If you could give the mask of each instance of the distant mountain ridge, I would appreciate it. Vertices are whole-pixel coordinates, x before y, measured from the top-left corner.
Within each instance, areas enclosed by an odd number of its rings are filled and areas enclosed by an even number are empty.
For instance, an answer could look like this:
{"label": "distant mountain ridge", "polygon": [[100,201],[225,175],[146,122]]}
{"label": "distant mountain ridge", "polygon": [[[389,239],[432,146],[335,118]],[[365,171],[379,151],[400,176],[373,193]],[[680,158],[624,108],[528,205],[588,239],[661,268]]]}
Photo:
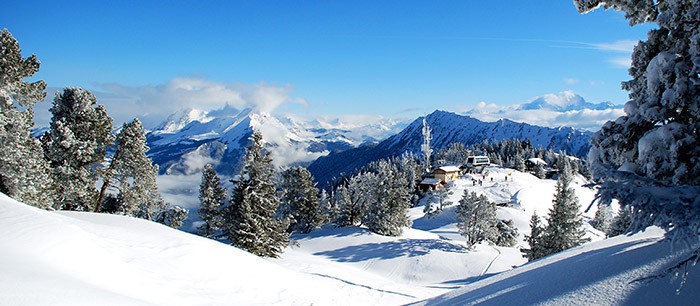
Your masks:
{"label": "distant mountain ridge", "polygon": [[[350,125],[338,120],[327,122],[316,119],[310,122],[299,118],[277,116],[250,108],[240,110],[228,105],[220,109],[209,111],[186,109],[173,114],[147,134],[147,141],[150,148],[149,155],[160,168],[160,173],[175,174],[191,174],[199,172],[207,162],[213,164],[219,174],[234,175],[240,168],[240,161],[249,143],[249,138],[254,129],[261,132],[266,146],[271,153],[275,166],[305,165],[319,157],[334,151],[341,151],[356,147],[363,143],[374,142],[393,134],[406,124],[396,120],[391,120],[384,123],[376,122],[369,122],[357,125]],[[346,129],[348,125],[354,129]]]}
{"label": "distant mountain ridge", "polygon": [[[494,122],[485,122],[471,117],[438,110],[426,116],[427,123],[432,128],[432,137],[431,146],[434,151],[438,151],[455,142],[459,142],[469,145],[480,143],[487,140],[522,139],[530,140],[534,147],[551,148],[556,151],[565,151],[582,157],[589,151],[589,139],[593,133],[566,127],[554,128],[536,126],[504,119]],[[342,174],[350,174],[369,162],[406,153],[420,154],[420,147],[423,141],[422,132],[422,117],[415,120],[401,132],[375,145],[369,145],[321,157],[307,167],[321,187]]]}

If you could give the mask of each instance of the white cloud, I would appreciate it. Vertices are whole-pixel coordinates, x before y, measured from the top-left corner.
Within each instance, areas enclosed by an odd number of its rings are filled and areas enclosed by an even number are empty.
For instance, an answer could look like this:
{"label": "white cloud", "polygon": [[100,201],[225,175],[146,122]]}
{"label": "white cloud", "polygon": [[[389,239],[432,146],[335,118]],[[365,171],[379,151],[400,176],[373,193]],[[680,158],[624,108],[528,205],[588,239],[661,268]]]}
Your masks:
{"label": "white cloud", "polygon": [[617,57],[611,58],[607,61],[610,63],[614,66],[619,68],[623,68],[627,69],[631,67],[632,61],[631,56],[627,56],[629,57]]}
{"label": "white cloud", "polygon": [[[614,108],[602,110],[585,109],[562,112],[548,109],[520,110],[519,105],[505,106],[501,106],[484,102],[480,102],[471,109],[465,112],[468,115],[483,121],[487,121],[491,122],[506,118],[518,122],[523,122],[534,125],[552,127],[568,126],[586,130],[594,131],[599,130],[604,123],[624,115],[623,109],[619,108]],[[553,94],[544,95],[543,97],[551,99],[558,98],[569,95],[576,95],[571,91],[566,91],[557,95]]]}
{"label": "white cloud", "polygon": [[578,80],[574,78],[565,78],[564,81],[567,85],[572,85],[578,83]]}
{"label": "white cloud", "polygon": [[[159,123],[173,112],[187,108],[210,110],[220,108],[226,104],[239,108],[251,107],[266,112],[272,112],[287,101],[302,104],[307,103],[302,99],[294,99],[289,97],[290,87],[277,87],[262,83],[254,84],[217,82],[200,78],[173,78],[164,84],[136,86],[129,86],[118,84],[101,84],[95,89],[90,89],[97,98],[99,103],[105,105],[109,114],[117,126],[136,117],[142,120],[147,128]],[[46,101],[38,111],[37,126],[47,126],[50,118],[48,110],[55,95],[50,90]]]}
{"label": "white cloud", "polygon": [[637,40],[620,40],[610,43],[606,43],[590,44],[594,47],[600,50],[605,51],[610,51],[626,53],[632,53],[634,48],[638,42]]}

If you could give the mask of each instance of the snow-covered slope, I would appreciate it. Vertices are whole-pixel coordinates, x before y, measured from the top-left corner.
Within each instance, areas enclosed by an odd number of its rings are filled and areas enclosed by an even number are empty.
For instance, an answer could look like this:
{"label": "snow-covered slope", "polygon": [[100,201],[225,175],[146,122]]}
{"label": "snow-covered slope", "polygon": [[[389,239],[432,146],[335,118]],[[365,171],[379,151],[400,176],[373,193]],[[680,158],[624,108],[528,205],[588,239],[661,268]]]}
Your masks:
{"label": "snow-covered slope", "polygon": [[697,305],[700,298],[700,274],[697,267],[691,267],[686,284],[677,295],[676,291],[680,285],[680,280],[674,280],[672,275],[644,281],[642,279],[655,275],[659,275],[679,261],[689,257],[689,250],[683,247],[673,246],[671,242],[663,240],[663,231],[657,228],[649,228],[644,232],[629,236],[620,236],[590,244],[553,255],[501,274],[496,275],[435,298],[417,304],[420,305],[543,305]]}
{"label": "snow-covered slope", "polygon": [[[580,156],[585,155],[589,149],[589,139],[592,133],[569,128],[552,128],[536,126],[503,119],[496,122],[485,122],[471,117],[443,111],[435,111],[426,117],[428,123],[432,130],[431,148],[435,152],[454,142],[460,142],[468,145],[480,143],[485,140],[522,139],[530,140],[534,147],[552,148],[556,151],[565,151]],[[342,173],[351,174],[357,169],[372,161],[409,152],[419,154],[422,141],[422,117],[414,121],[399,133],[373,146],[364,146],[322,157],[313,162],[308,168],[322,186]]]}
{"label": "snow-covered slope", "polygon": [[[533,210],[544,216],[551,204],[555,181],[538,179],[532,175],[500,167],[489,167],[483,186],[473,186],[469,178],[455,181],[450,187],[452,204],[438,215],[426,217],[419,206],[409,210],[414,224],[399,237],[379,236],[359,227],[337,228],[328,227],[303,235],[294,235],[295,243],[286,249],[279,259],[262,259],[230,246],[175,230],[149,221],[114,215],[73,212],[49,212],[30,207],[0,195],[0,304],[19,305],[400,305],[422,301],[456,305],[485,302],[498,305],[543,303],[604,305],[609,304],[691,304],[700,297],[698,271],[694,269],[684,291],[678,296],[674,295],[675,285],[662,278],[649,283],[628,283],[633,279],[650,275],[667,267],[678,257],[664,257],[672,252],[668,243],[660,242],[661,232],[655,229],[639,235],[600,241],[599,233],[589,228],[589,236],[598,242],[548,257],[526,265],[517,248],[494,247],[482,243],[471,250],[466,249],[456,226],[455,205],[465,190],[484,194],[493,201],[512,203],[507,207],[498,207],[498,218],[512,219],[519,231],[518,246],[525,246],[523,236],[529,233],[528,220]],[[589,203],[595,191],[582,186],[585,182],[579,177],[575,181],[576,194],[583,205]]]}
{"label": "snow-covered slope", "polygon": [[[88,213],[43,211],[17,202],[0,193],[0,288],[1,304],[8,305],[308,305],[312,304],[331,305],[375,304],[385,296],[381,291],[350,284],[327,277],[296,272],[227,245],[172,229],[156,223],[122,216]],[[399,296],[388,299],[394,304],[410,302],[411,298]]]}
{"label": "snow-covered slope", "polygon": [[330,152],[350,149],[367,142],[373,142],[385,138],[404,126],[400,121],[391,120],[381,123],[379,118],[363,121],[359,124],[350,124],[338,118],[327,120],[305,120],[297,116],[278,116],[251,109],[239,110],[227,105],[221,109],[206,112],[201,110],[189,109],[173,114],[165,121],[148,133],[149,156],[159,165],[162,173],[175,174],[190,174],[200,172],[205,163],[212,163],[220,174],[235,174],[239,167],[239,162],[253,129],[260,131],[276,165],[306,164]]}

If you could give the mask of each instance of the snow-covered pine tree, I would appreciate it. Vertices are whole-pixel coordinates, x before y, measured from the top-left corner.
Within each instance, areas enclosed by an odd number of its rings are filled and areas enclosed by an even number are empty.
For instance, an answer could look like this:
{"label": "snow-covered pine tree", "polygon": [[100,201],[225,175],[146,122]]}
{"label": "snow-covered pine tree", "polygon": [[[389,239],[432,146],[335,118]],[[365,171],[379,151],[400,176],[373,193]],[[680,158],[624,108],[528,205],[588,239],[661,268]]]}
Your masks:
{"label": "snow-covered pine tree", "polygon": [[505,247],[511,247],[515,246],[517,242],[518,232],[517,228],[514,226],[512,218],[507,220],[498,220],[497,227],[498,234],[494,237],[493,237],[495,245]]}
{"label": "snow-covered pine tree", "polygon": [[545,247],[544,234],[544,227],[541,223],[540,217],[534,211],[530,221],[530,235],[525,235],[526,241],[528,242],[529,248],[527,249],[522,249],[521,251],[529,261],[532,261],[543,257],[548,255]]}
{"label": "snow-covered pine tree", "polygon": [[556,186],[552,208],[550,210],[544,235],[544,244],[548,253],[547,255],[559,252],[583,244],[589,240],[584,237],[585,233],[584,224],[580,210],[580,206],[574,190],[571,186],[573,175],[569,159],[562,154],[559,163],[559,177]]}
{"label": "snow-covered pine tree", "polygon": [[545,179],[546,177],[546,172],[543,164],[537,163],[534,167],[534,175],[540,179]]}
{"label": "snow-covered pine tree", "polygon": [[324,188],[322,189],[319,195],[319,203],[317,211],[319,212],[320,216],[320,225],[328,224],[332,222],[337,219],[337,207],[333,203],[332,199],[333,193],[330,197]]}
{"label": "snow-covered pine tree", "polygon": [[231,199],[224,215],[225,235],[233,245],[259,256],[272,257],[277,257],[288,243],[289,237],[286,231],[287,225],[275,217],[275,213],[279,205],[279,199],[276,193],[276,187],[273,181],[274,170],[269,152],[264,152],[262,135],[257,131],[253,131],[251,138],[251,145],[247,147],[243,162],[243,168],[235,185]]}
{"label": "snow-covered pine tree", "polygon": [[338,227],[343,227],[350,226],[354,225],[353,210],[352,202],[350,196],[348,189],[344,185],[339,185],[333,193],[332,201],[334,206],[337,208],[338,212],[335,222]]}
{"label": "snow-covered pine tree", "polygon": [[31,77],[39,70],[40,64],[35,55],[23,59],[18,43],[8,30],[4,29],[0,33],[0,153],[0,191],[11,197],[27,204],[43,208],[52,207],[55,198],[53,177],[48,164],[44,158],[40,143],[30,135],[33,124],[33,109],[34,104],[44,99],[46,85],[44,81],[28,82],[22,80]]}
{"label": "snow-covered pine tree", "polygon": [[593,227],[605,233],[607,233],[609,230],[614,218],[612,209],[610,205],[599,204],[598,205],[598,209],[595,214],[594,218],[591,223]]}
{"label": "snow-covered pine tree", "polygon": [[700,133],[700,51],[700,25],[698,14],[700,2],[683,0],[652,1],[598,0],[575,0],[579,12],[587,12],[601,6],[623,11],[631,25],[653,22],[659,27],[649,31],[646,41],[640,41],[636,46],[632,55],[631,80],[623,83],[623,88],[629,91],[630,100],[625,104],[625,115],[613,121],[609,121],[591,139],[592,148],[588,158],[594,178],[604,181],[599,196],[607,203],[616,198],[622,206],[635,206],[631,230],[639,230],[652,223],[675,232],[672,236],[697,238],[700,228],[700,202],[696,199],[700,191]]}
{"label": "snow-covered pine tree", "polygon": [[42,138],[42,142],[45,156],[49,161],[57,182],[58,187],[57,203],[60,209],[71,210],[93,210],[93,205],[98,196],[95,186],[97,177],[93,166],[105,161],[105,153],[107,148],[112,145],[114,138],[111,132],[112,128],[112,120],[108,115],[103,105],[96,106],[98,100],[88,91],[74,87],[65,89],[62,93],[57,93],[53,105],[50,110],[53,116],[50,123],[50,129]]}
{"label": "snow-covered pine tree", "polygon": [[630,227],[632,222],[630,215],[631,207],[622,207],[618,213],[613,219],[606,233],[608,237],[612,237],[617,236],[623,234],[628,231]]}
{"label": "snow-covered pine tree", "polygon": [[371,231],[381,235],[392,236],[397,236],[401,235],[403,228],[411,225],[411,221],[408,216],[408,210],[411,206],[411,201],[410,192],[407,188],[409,184],[404,172],[399,171],[396,163],[389,160],[382,160],[378,162],[379,174],[373,186],[375,190],[376,197],[370,201],[368,206],[364,213],[362,218],[363,222]]}
{"label": "snow-covered pine tree", "polygon": [[288,232],[307,233],[320,226],[322,219],[321,213],[318,211],[319,207],[319,203],[318,190],[315,186],[311,173],[305,168],[297,166],[288,169],[282,172],[282,178],[280,186],[281,191],[279,212],[281,216],[289,220]]}
{"label": "snow-covered pine tree", "polygon": [[474,192],[469,192],[466,188],[463,195],[456,210],[458,222],[459,233],[466,238],[466,243],[467,247],[471,248],[478,243],[485,241],[494,241],[498,233],[497,228],[496,208],[494,203],[492,203],[483,195],[478,195]]}
{"label": "snow-covered pine tree", "polygon": [[[633,79],[623,83],[623,88],[628,91],[630,99],[625,106],[625,115],[613,121],[607,122],[591,139],[592,147],[588,157],[593,177],[602,182],[598,196],[607,204],[616,198],[623,207],[634,207],[629,230],[636,231],[653,224],[670,231],[667,236],[696,242],[700,233],[700,203],[697,196],[700,192],[700,136],[700,24],[700,2],[691,0],[640,1],[620,0],[575,0],[575,4],[580,12],[587,12],[603,6],[623,11],[631,25],[654,21],[658,27],[649,31],[646,41],[641,41],[636,45],[632,57],[632,67],[628,70]],[[681,261],[666,273],[682,273],[682,284],[686,278],[689,264],[697,263],[700,256],[700,246],[696,248],[689,257]]]}
{"label": "snow-covered pine tree", "polygon": [[361,172],[351,177],[348,182],[347,187],[345,187],[347,194],[347,201],[343,202],[344,206],[339,206],[339,226],[347,226],[360,225],[362,221],[362,217],[370,204],[373,201],[377,198],[377,189],[376,185],[379,181],[379,177],[376,173],[368,172]]}
{"label": "snow-covered pine tree", "polygon": [[224,207],[226,196],[226,190],[222,187],[220,179],[216,172],[210,164],[206,164],[203,169],[202,179],[200,184],[199,195],[200,206],[198,214],[204,223],[199,227],[198,232],[201,235],[208,238],[216,238],[216,233],[221,230],[223,225],[222,208]]}
{"label": "snow-covered pine tree", "polygon": [[146,154],[149,149],[146,143],[145,132],[139,120],[135,119],[128,123],[124,123],[116,138],[116,146],[113,160],[110,166],[114,171],[114,176],[119,182],[117,187],[119,191],[118,198],[123,204],[125,214],[154,221],[167,207],[158,190],[156,179],[158,168]]}
{"label": "snow-covered pine tree", "polygon": [[189,214],[188,210],[177,205],[172,206],[161,212],[155,221],[176,229],[181,227],[187,218]]}

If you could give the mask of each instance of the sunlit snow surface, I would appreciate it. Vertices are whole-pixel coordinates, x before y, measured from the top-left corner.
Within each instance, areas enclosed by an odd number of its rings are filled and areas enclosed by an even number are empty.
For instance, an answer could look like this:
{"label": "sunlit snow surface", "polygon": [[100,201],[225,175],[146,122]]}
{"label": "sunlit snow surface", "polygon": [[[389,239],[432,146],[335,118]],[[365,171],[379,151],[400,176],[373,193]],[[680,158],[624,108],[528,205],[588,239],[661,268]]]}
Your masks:
{"label": "sunlit snow surface", "polygon": [[[21,204],[0,194],[0,297],[3,305],[376,305],[398,305],[423,301],[430,304],[462,305],[480,303],[499,305],[517,305],[543,303],[562,304],[631,304],[692,304],[699,300],[700,278],[697,269],[692,269],[688,282],[680,295],[674,294],[679,282],[671,283],[668,277],[648,283],[631,281],[662,271],[684,255],[673,251],[669,242],[659,242],[663,233],[655,228],[630,237],[624,236],[596,242],[525,265],[518,249],[478,245],[472,250],[467,250],[455,224],[454,208],[465,189],[485,194],[494,201],[511,203],[511,207],[499,208],[497,213],[500,218],[513,219],[520,232],[518,246],[524,246],[523,236],[529,232],[528,221],[533,211],[545,216],[551,204],[555,181],[537,179],[530,175],[503,168],[492,167],[482,186],[473,186],[470,178],[453,183],[451,199],[454,203],[437,216],[425,217],[420,206],[410,210],[415,225],[400,237],[383,237],[357,227],[319,229],[309,234],[293,236],[295,242],[277,259],[262,259],[227,245],[142,220],[120,216],[88,213],[43,211]],[[579,179],[575,190],[584,207],[592,200],[594,191],[579,186],[584,182]],[[589,237],[600,241],[600,233],[589,228]],[[593,216],[594,210],[584,215]]]}

